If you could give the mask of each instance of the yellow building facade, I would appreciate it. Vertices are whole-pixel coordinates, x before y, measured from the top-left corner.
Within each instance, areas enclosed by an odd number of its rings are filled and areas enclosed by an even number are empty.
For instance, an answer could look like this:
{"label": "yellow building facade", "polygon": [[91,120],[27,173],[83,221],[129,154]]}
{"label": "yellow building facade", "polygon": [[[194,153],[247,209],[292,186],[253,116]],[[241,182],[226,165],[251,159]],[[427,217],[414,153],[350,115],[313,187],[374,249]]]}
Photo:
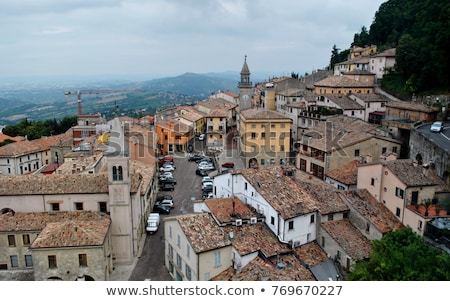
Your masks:
{"label": "yellow building facade", "polygon": [[283,165],[288,162],[290,150],[290,132],[292,120],[280,113],[272,110],[260,109],[250,109],[241,111],[239,121],[239,149],[245,168],[250,168],[267,167],[277,165]]}

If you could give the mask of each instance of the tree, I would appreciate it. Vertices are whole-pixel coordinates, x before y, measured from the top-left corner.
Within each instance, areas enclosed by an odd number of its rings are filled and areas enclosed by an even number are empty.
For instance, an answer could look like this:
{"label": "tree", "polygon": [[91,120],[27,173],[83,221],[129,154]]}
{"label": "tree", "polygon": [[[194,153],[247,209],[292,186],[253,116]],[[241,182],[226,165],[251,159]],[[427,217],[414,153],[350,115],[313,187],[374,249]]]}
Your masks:
{"label": "tree", "polygon": [[334,44],[331,52],[331,56],[329,68],[331,70],[333,70],[335,65],[336,64],[340,62],[339,51],[339,50],[336,45],[337,44]]}
{"label": "tree", "polygon": [[420,236],[413,232],[411,228],[405,226],[405,228],[388,233],[380,240],[373,241],[373,251],[368,260],[356,263],[354,271],[350,273],[348,279],[355,281],[446,281],[450,280],[450,255],[440,251],[426,244]]}
{"label": "tree", "polygon": [[361,31],[358,35],[358,33],[354,35],[354,39],[352,44],[350,45],[353,46],[357,46],[364,47],[370,44],[370,40],[369,33],[366,27],[364,26],[362,26]]}

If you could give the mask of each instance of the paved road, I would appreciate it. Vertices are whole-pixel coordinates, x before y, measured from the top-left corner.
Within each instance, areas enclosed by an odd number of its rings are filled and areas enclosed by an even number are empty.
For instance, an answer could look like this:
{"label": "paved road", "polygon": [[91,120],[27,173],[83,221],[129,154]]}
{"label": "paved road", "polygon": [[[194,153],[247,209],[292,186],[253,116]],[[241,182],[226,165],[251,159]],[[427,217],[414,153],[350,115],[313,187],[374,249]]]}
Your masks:
{"label": "paved road", "polygon": [[422,135],[426,137],[431,141],[433,141],[443,149],[444,149],[449,152],[450,152],[450,124],[446,123],[444,123],[444,130],[440,133],[431,132],[430,129],[431,124],[422,125],[417,128],[417,131],[421,133]]}
{"label": "paved road", "polygon": [[[193,213],[193,200],[201,199],[201,177],[195,174],[196,166],[196,162],[189,162],[187,158],[182,154],[174,155],[174,163],[177,169],[172,173],[177,180],[174,192],[159,192],[158,195],[169,194],[173,196],[175,207],[168,216],[172,216],[189,213]],[[162,222],[157,233],[150,235],[148,233],[146,239],[142,253],[129,279],[131,281],[141,281],[145,280],[158,281],[168,281],[173,280],[167,270],[164,264],[164,218],[167,215],[162,215]],[[195,146],[196,150],[201,150],[201,142],[196,141]]]}

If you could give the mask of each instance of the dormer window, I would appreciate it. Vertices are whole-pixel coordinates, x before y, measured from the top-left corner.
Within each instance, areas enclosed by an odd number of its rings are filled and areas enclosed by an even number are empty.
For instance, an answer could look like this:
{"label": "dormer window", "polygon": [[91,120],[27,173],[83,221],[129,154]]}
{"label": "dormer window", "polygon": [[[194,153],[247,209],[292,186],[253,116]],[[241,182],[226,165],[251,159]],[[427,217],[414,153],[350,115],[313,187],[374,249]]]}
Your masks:
{"label": "dormer window", "polygon": [[112,170],[113,174],[113,181],[122,181],[123,179],[123,170],[122,166],[117,166],[119,167],[113,166]]}

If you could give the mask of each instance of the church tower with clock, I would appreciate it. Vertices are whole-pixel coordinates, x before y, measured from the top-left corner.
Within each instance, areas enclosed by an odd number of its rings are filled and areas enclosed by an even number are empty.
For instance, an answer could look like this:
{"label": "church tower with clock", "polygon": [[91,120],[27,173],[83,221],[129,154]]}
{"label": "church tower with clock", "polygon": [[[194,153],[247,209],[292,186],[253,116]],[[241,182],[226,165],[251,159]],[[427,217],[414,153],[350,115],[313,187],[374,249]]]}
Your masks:
{"label": "church tower with clock", "polygon": [[239,111],[242,111],[247,109],[252,108],[252,83],[250,80],[250,73],[246,60],[247,56],[245,55],[244,63],[240,73],[240,82],[238,83],[239,95],[238,107]]}

